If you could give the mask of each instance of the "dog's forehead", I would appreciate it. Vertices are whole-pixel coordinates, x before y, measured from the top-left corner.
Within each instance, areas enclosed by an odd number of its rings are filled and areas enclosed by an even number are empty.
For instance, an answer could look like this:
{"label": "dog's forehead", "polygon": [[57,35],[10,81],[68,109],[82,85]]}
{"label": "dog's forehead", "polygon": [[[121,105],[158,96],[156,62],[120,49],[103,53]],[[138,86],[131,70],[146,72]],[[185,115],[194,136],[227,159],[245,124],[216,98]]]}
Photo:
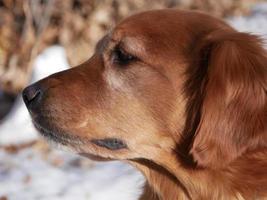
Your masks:
{"label": "dog's forehead", "polygon": [[176,9],[163,9],[161,10],[153,10],[139,13],[131,16],[127,18],[122,21],[116,26],[112,32],[112,37],[118,39],[124,37],[125,35],[135,37],[141,37],[145,39],[163,40],[167,38],[169,39],[172,38],[173,40],[186,41],[191,39],[197,35],[211,31],[216,29],[220,29],[231,28],[221,20],[211,17],[203,13],[199,12],[188,11]]}
{"label": "dog's forehead", "polygon": [[[109,33],[107,37],[109,38],[108,42],[109,46],[114,46],[111,44],[116,44],[120,43],[124,48],[130,52],[134,52],[138,51],[142,53],[137,53],[135,54],[148,55],[152,55],[161,54],[164,52],[175,50],[175,46],[179,47],[180,41],[185,41],[184,36],[183,26],[177,21],[173,22],[179,13],[178,11],[170,10],[157,10],[155,11],[149,11],[141,13],[131,16],[127,18],[121,22],[113,29]],[[178,27],[180,27],[180,33],[177,32]],[[169,47],[174,45],[174,49]],[[156,21],[158,23],[151,23]]]}
{"label": "dog's forehead", "polygon": [[[120,22],[109,34],[111,39],[116,42],[121,41],[125,42],[130,47],[137,46],[136,50],[141,48],[145,49],[145,52],[151,55],[161,55],[167,52],[169,56],[173,52],[179,53],[185,50],[197,34],[196,32],[201,32],[206,30],[206,28],[200,28],[204,26],[201,25],[194,20],[201,15],[204,19],[206,17],[199,13],[180,10],[174,9],[163,9],[159,10],[148,11],[136,14],[129,17]],[[196,25],[200,26],[195,29]]]}
{"label": "dog's forehead", "polygon": [[174,12],[173,10],[157,10],[155,11],[148,11],[133,15],[125,19],[116,26],[112,32],[112,37],[115,39],[119,39],[124,37],[125,36],[146,39],[151,39],[156,38],[157,35],[160,35],[167,32],[173,32],[173,31],[175,27],[173,27],[171,21],[176,20],[175,24],[181,24],[177,22],[177,19],[175,19],[175,16],[179,15],[179,11]]}

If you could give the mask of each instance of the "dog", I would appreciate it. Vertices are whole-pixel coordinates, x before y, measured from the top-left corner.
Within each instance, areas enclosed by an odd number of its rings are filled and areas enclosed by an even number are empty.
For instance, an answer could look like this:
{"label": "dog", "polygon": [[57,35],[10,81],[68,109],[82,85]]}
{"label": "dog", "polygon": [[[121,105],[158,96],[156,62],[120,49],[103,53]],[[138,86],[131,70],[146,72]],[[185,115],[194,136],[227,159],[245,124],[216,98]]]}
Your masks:
{"label": "dog", "polygon": [[86,62],[76,67],[50,76],[24,89],[23,94],[24,101],[32,118],[33,123],[43,136],[56,143],[65,146],[86,157],[98,160],[123,160],[133,165],[143,173],[147,180],[141,200],[212,199],[267,199],[267,55],[258,36],[238,32],[222,21],[203,13],[173,9],[163,9],[143,12],[129,17],[121,22],[98,42],[94,55]]}

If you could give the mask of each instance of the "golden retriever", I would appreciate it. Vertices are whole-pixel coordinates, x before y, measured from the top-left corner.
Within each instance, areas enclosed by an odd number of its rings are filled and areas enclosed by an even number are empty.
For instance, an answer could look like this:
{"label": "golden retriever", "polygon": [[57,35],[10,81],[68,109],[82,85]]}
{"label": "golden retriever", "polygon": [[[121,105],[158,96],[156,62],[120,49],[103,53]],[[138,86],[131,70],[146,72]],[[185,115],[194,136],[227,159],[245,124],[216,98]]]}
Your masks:
{"label": "golden retriever", "polygon": [[258,37],[248,34],[238,32],[222,21],[202,13],[172,9],[164,9],[145,12],[131,16],[120,23],[104,37],[97,45],[95,53],[88,61],[74,68],[50,76],[26,88],[23,92],[23,97],[36,128],[47,138],[72,149],[84,156],[109,160],[123,160],[133,165],[143,173],[147,180],[141,200],[157,199],[170,200],[191,199],[196,200],[267,199],[267,59],[266,53]]}

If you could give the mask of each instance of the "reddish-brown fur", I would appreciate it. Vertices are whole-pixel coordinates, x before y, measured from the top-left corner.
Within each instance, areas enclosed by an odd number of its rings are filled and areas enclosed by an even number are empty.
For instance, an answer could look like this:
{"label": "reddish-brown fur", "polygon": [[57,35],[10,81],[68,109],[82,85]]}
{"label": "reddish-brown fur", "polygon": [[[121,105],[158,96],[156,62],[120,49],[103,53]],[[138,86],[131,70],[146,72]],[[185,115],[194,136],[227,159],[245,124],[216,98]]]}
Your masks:
{"label": "reddish-brown fur", "polygon": [[[42,98],[34,108],[29,108],[35,125],[43,134],[83,155],[96,158],[124,160],[138,168],[148,180],[141,200],[208,199],[267,199],[267,56],[259,38],[249,34],[237,32],[222,21],[200,13],[171,9],[145,12],[135,15],[123,21],[101,40],[97,46],[95,55],[86,62],[75,68],[51,76],[31,86],[42,90]],[[126,144],[122,148],[114,150],[108,149],[96,143],[97,140],[115,138]],[[123,65],[116,62],[116,48],[122,49],[126,55],[132,55],[136,58]]]}

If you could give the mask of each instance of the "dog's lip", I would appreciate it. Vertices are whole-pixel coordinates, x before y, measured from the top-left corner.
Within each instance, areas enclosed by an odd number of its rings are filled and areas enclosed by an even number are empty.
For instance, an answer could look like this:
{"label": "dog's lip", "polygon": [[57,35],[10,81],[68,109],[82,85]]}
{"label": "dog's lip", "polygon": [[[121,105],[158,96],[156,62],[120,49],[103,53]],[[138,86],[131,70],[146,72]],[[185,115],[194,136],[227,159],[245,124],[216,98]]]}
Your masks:
{"label": "dog's lip", "polygon": [[86,141],[88,140],[84,139],[82,140],[77,137],[73,136],[69,134],[67,134],[62,131],[50,129],[46,128],[39,123],[35,120],[32,120],[35,127],[42,136],[49,140],[51,140],[57,143],[59,143],[63,145],[72,145],[70,146],[82,145],[88,142]]}
{"label": "dog's lip", "polygon": [[100,156],[88,153],[79,153],[80,156],[88,158],[91,160],[96,161],[113,161],[113,159],[109,158],[105,158]]}
{"label": "dog's lip", "polygon": [[[85,144],[87,142],[82,142],[82,141],[78,139],[70,138],[66,137],[66,135],[65,133],[63,137],[62,134],[63,133],[54,132],[45,128],[42,126],[37,122],[33,120],[33,123],[42,136],[57,143],[59,143],[65,146],[73,146]],[[81,152],[77,154],[95,161],[111,161],[114,160],[110,158],[106,158],[96,155],[86,152]]]}

